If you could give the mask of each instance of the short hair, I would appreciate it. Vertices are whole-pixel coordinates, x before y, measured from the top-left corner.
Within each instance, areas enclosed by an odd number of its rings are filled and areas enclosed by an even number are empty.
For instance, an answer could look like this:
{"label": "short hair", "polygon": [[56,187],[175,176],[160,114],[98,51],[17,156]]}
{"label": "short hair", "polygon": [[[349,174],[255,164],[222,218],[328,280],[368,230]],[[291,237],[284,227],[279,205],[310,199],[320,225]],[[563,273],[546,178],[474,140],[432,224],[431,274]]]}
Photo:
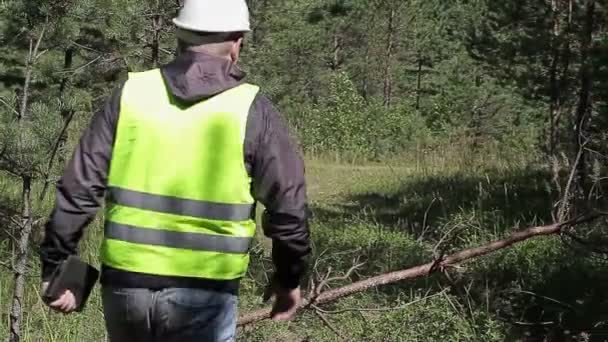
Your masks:
{"label": "short hair", "polygon": [[244,32],[199,32],[187,30],[178,27],[176,35],[178,39],[184,43],[190,46],[198,46],[210,44],[214,44],[228,42],[233,42],[244,36]]}

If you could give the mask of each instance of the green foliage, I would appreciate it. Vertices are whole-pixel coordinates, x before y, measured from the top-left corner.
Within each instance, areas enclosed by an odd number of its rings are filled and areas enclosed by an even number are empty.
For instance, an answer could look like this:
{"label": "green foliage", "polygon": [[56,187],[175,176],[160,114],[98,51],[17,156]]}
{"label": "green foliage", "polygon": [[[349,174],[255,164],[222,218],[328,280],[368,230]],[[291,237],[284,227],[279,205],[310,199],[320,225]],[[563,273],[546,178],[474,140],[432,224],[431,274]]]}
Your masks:
{"label": "green foliage", "polygon": [[[503,236],[514,229],[549,221],[557,194],[551,172],[541,162],[553,98],[550,75],[556,52],[562,117],[556,125],[559,137],[558,152],[572,155],[576,105],[579,101],[582,33],[585,21],[583,3],[574,2],[571,14],[565,1],[558,0],[559,12],[554,16],[550,2],[469,0],[465,1],[249,0],[254,29],[246,40],[241,65],[288,120],[307,155],[353,161],[364,165],[309,162],[313,238],[317,268],[309,276],[314,278],[331,268],[335,273],[344,273],[357,257],[366,264],[351,277],[334,286],[431,260],[439,247],[448,252],[481,244]],[[129,71],[141,71],[172,60],[176,44],[171,23],[178,2],[149,0],[71,0],[47,1],[4,0],[0,4],[0,257],[9,259],[21,188],[17,177],[32,176],[37,194],[46,178],[55,181],[94,112],[103,108],[103,99]],[[321,307],[325,310],[373,309],[326,315],[342,335],[353,340],[409,341],[514,341],[527,336],[568,340],[595,333],[605,319],[605,260],[591,257],[587,251],[569,248],[557,238],[529,242],[449,272],[450,280],[440,275],[370,291]],[[601,202],[607,176],[608,70],[605,60],[608,43],[605,6],[598,1],[596,28],[592,38],[593,104],[590,116],[588,172],[591,199]],[[32,263],[26,298],[25,341],[97,341],[105,338],[98,291],[86,313],[65,317],[47,313],[37,295],[37,266]],[[239,335],[243,340],[336,341],[336,333],[311,312],[306,312],[291,325],[266,322]],[[252,254],[252,270],[242,285],[241,312],[262,306],[259,299],[271,267],[267,241],[261,239]],[[33,61],[26,116],[18,120],[24,89],[30,47],[44,31],[39,53]],[[82,255],[95,263],[102,230],[98,219],[81,245]],[[0,306],[5,313],[13,277],[0,264]],[[578,232],[591,241],[600,241],[605,234],[600,224],[582,227]],[[49,198],[35,206],[36,219],[47,215],[52,204]],[[539,322],[556,322],[549,327],[529,328]],[[564,31],[555,36],[555,17]],[[59,147],[54,164],[49,160],[55,146]],[[8,333],[5,323],[0,326],[0,339]],[[58,135],[71,117],[64,137]]]}
{"label": "green foliage", "polygon": [[[340,276],[356,262],[366,263],[348,279],[332,283],[336,287],[385,272],[406,268],[432,260],[436,244],[448,232],[442,246],[448,252],[489,242],[510,232],[514,226],[525,227],[547,219],[550,195],[545,185],[546,173],[513,166],[496,170],[490,159],[465,173],[429,164],[416,170],[409,164],[389,166],[368,165],[356,166],[313,161],[307,163],[312,215],[312,231],[315,268],[310,270],[309,278],[322,277],[330,267],[334,275]],[[358,310],[324,315],[341,334],[356,341],[373,339],[385,341],[518,341],[528,333],[538,337],[547,336],[548,330],[522,330],[509,322],[539,322],[561,320],[555,331],[572,331],[571,335],[579,335],[581,330],[596,334],[592,326],[600,321],[606,305],[604,292],[606,260],[591,258],[562,244],[558,238],[540,238],[451,270],[448,279],[440,275],[383,287],[321,306],[325,311]],[[31,277],[27,291],[26,341],[97,341],[105,336],[98,289],[94,292],[91,304],[83,314],[64,316],[46,311],[36,294],[37,278]],[[291,324],[265,322],[239,332],[239,340],[249,341],[301,340],[334,341],[338,337],[316,315],[309,311],[303,313]],[[260,298],[271,269],[268,242],[260,235],[252,256],[252,269],[241,286],[240,313],[264,306]],[[103,234],[101,217],[89,229],[80,247],[81,255],[98,266],[98,247]],[[0,288],[7,288],[12,278],[8,272],[0,271]],[[11,190],[0,182],[1,193],[18,197],[19,187]],[[5,307],[11,293],[0,290],[0,306]],[[0,338],[6,331],[4,326],[0,326]]]}
{"label": "green foliage", "polygon": [[293,120],[305,147],[311,147],[321,152],[332,151],[340,152],[349,151],[356,153],[359,148],[364,149],[368,147],[365,141],[369,119],[364,111],[364,101],[355,90],[351,81],[342,73],[338,73],[330,79],[330,87],[327,94],[322,98],[320,103],[311,106]]}
{"label": "green foliage", "polygon": [[[296,130],[307,152],[321,154],[338,154],[359,159],[374,159],[405,154],[422,147],[434,149],[439,145],[467,141],[464,147],[485,154],[479,147],[485,144],[494,144],[511,153],[532,153],[538,145],[544,122],[541,118],[546,109],[545,104],[527,99],[521,90],[492,75],[477,55],[471,53],[471,34],[484,26],[484,19],[491,11],[484,1],[462,2],[448,5],[442,1],[380,2],[340,1],[330,2],[304,2],[286,1],[275,4],[253,2],[256,12],[265,19],[256,22],[252,44],[243,57],[246,69],[254,75],[254,80],[264,85],[268,95],[277,102]],[[396,12],[392,54],[387,56],[387,14],[394,8]],[[386,80],[385,69],[387,63],[391,66],[392,106],[383,106],[383,86]]]}
{"label": "green foliage", "polygon": [[292,123],[300,139],[305,150],[311,153],[324,154],[334,153],[351,156],[360,159],[393,155],[411,148],[412,144],[418,143],[428,137],[429,132],[423,118],[409,108],[398,106],[386,108],[379,103],[367,103],[357,92],[353,83],[344,72],[338,72],[330,77],[329,81],[330,85],[326,95],[320,99],[318,103],[304,107],[302,111],[290,117]]}

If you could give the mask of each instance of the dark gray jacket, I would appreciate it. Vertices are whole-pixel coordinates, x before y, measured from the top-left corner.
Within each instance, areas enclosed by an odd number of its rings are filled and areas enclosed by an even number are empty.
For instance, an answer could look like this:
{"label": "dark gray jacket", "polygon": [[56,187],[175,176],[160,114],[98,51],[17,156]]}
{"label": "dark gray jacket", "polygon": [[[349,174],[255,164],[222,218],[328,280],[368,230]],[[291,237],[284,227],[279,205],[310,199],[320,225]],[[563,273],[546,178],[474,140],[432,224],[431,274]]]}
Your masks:
{"label": "dark gray jacket", "polygon": [[[247,124],[244,148],[245,164],[252,179],[252,193],[255,199],[265,205],[262,225],[265,235],[273,240],[273,258],[278,282],[288,288],[296,287],[306,266],[305,257],[310,253],[307,217],[307,203],[303,161],[295,145],[289,136],[285,122],[266,97],[258,95],[251,106]],[[114,138],[120,111],[121,85],[113,93],[106,103],[105,108],[95,115],[82,137],[57,186],[56,203],[46,227],[44,240],[41,246],[41,257],[43,268],[43,279],[48,279],[60,261],[77,252],[77,246],[85,228],[93,219],[103,203]],[[186,104],[192,104],[209,98],[244,82],[245,74],[229,61],[200,53],[186,52],[161,69],[167,88],[176,99]],[[170,277],[162,277],[131,273],[104,267],[101,282],[112,286],[157,288],[174,287],[209,287],[234,290],[238,287],[238,281],[228,282]]]}

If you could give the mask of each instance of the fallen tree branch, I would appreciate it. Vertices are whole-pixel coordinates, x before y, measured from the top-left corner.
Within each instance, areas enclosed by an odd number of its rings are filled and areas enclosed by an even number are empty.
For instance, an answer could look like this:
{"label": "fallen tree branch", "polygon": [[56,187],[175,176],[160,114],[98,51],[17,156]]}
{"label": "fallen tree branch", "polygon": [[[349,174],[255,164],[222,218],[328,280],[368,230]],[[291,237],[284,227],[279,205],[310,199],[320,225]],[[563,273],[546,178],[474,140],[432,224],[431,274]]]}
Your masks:
{"label": "fallen tree branch", "polygon": [[[573,226],[592,221],[605,215],[597,215],[579,218],[564,222],[530,228],[512,233],[508,238],[495,241],[483,246],[467,249],[450,255],[442,259],[438,264],[436,260],[431,262],[404,270],[397,271],[376,276],[341,287],[323,292],[317,295],[314,293],[302,301],[299,309],[307,309],[313,305],[318,305],[333,301],[359,292],[385,285],[423,277],[449,266],[457,265],[466,261],[490,254],[513,245],[532,238],[559,234],[563,227]],[[271,308],[265,308],[241,316],[238,321],[238,326],[244,326],[255,323],[270,317]]]}

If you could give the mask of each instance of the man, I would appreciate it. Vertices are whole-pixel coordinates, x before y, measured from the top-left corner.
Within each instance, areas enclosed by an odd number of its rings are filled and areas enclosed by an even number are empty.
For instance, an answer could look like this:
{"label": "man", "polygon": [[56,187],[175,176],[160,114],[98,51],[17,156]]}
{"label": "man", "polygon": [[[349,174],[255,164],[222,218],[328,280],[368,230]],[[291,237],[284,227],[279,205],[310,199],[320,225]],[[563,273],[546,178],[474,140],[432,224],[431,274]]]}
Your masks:
{"label": "man", "polygon": [[[262,223],[265,235],[272,238],[275,272],[272,289],[276,296],[272,317],[277,320],[291,320],[301,300],[299,282],[305,268],[305,258],[310,252],[306,210],[306,192],[303,162],[290,138],[284,121],[256,86],[244,82],[245,74],[236,67],[245,32],[249,31],[249,13],[244,0],[201,1],[186,0],[176,20],[179,56],[169,64],[151,71],[129,74],[128,80],[117,88],[102,111],[96,114],[83,136],[59,183],[55,207],[47,224],[41,255],[44,287],[57,264],[74,254],[85,227],[91,222],[106,195],[105,232],[101,255],[102,265],[101,281],[105,318],[110,341],[233,341],[236,327],[238,285],[248,266],[248,249],[255,232],[255,201],[265,205]],[[68,314],[74,310],[74,296],[68,291],[49,306]]]}

